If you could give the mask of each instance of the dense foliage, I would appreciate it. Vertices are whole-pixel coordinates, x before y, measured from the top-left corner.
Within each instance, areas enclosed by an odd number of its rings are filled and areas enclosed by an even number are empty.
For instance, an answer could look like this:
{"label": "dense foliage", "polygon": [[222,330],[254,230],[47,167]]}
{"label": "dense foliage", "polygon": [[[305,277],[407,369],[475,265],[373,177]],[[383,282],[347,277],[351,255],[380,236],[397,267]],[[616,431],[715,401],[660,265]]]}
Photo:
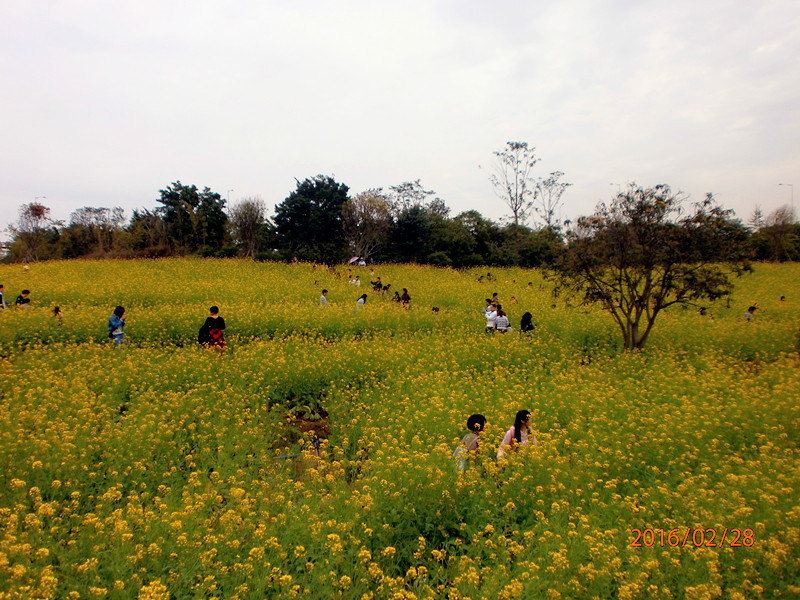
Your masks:
{"label": "dense foliage", "polygon": [[[355,598],[713,598],[792,597],[800,594],[800,404],[800,364],[796,345],[800,308],[800,273],[796,265],[757,265],[753,275],[737,281],[733,294],[702,314],[693,309],[665,311],[643,352],[622,353],[613,322],[598,308],[555,305],[539,271],[485,268],[459,271],[418,266],[387,265],[351,270],[365,281],[376,275],[413,295],[410,311],[371,291],[366,306],[356,310],[355,298],[366,290],[348,284],[348,268],[232,260],[162,259],[150,261],[76,261],[0,266],[7,294],[30,288],[31,308],[0,311],[0,595],[7,597],[73,598],[324,597]],[[749,546],[633,546],[633,529],[716,529],[752,529]],[[484,334],[483,299],[497,291],[516,326],[523,311],[532,311],[537,327],[533,334]],[[499,441],[519,408],[529,408],[539,445],[525,447],[501,465],[493,458]],[[465,473],[459,473],[451,456],[470,412],[484,413],[489,421],[476,457]],[[228,324],[226,352],[197,348],[195,334],[211,304],[218,304]],[[105,319],[118,302],[128,307],[127,344],[115,350],[106,338]],[[310,433],[290,417],[322,415],[315,426],[324,435],[317,457]],[[750,322],[740,318],[747,305],[760,306]],[[321,287],[329,289],[329,307],[318,305]],[[62,321],[51,314],[55,303],[63,309]]]}

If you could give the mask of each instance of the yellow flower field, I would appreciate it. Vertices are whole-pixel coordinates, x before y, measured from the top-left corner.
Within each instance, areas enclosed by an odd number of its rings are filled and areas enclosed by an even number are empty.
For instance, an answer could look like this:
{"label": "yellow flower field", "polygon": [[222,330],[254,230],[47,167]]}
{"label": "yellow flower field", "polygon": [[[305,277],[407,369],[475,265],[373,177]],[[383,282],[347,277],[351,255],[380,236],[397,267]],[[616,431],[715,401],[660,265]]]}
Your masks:
{"label": "yellow flower field", "polygon": [[[418,266],[378,265],[373,271],[394,289],[408,288],[413,300],[409,311],[369,290],[370,268],[353,269],[364,282],[359,289],[347,283],[347,269],[223,260],[171,259],[152,261],[82,261],[0,266],[7,301],[29,287],[33,306],[0,313],[0,598],[693,598],[792,598],[800,596],[800,265],[756,265],[754,273],[736,281],[736,292],[701,315],[696,309],[671,309],[660,317],[644,352],[624,354],[611,318],[597,310],[553,300],[541,273],[518,269],[451,270]],[[516,327],[523,312],[530,309],[538,328],[532,335],[484,333],[483,300],[496,290]],[[538,442],[496,462],[497,446],[520,408],[528,408]],[[473,411],[488,417],[478,450],[467,471],[459,472],[452,454]],[[218,304],[227,323],[225,352],[198,348],[195,337],[211,304]],[[107,337],[106,320],[117,303],[127,307],[126,342],[116,350]],[[328,418],[292,424],[290,414],[324,416]],[[740,317],[753,302],[760,306],[751,323]],[[317,456],[310,430],[316,426],[322,438]],[[318,305],[321,288],[329,289],[329,307]],[[366,307],[356,310],[355,299],[367,292]],[[63,310],[63,322],[50,314],[56,304]],[[496,280],[478,282],[490,270]]]}

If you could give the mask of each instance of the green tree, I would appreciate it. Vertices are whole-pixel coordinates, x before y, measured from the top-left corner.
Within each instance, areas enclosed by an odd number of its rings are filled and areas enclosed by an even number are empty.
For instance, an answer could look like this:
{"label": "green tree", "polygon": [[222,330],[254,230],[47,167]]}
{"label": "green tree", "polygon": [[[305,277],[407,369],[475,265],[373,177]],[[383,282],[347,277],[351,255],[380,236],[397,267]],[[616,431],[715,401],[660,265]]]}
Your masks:
{"label": "green tree", "polygon": [[276,206],[274,220],[279,246],[286,257],[296,257],[302,260],[317,261],[332,264],[342,260],[346,252],[346,244],[342,221],[342,207],[348,199],[348,186],[337,182],[330,176],[319,175],[297,182],[297,187],[282,203]]}
{"label": "green tree", "polygon": [[580,218],[575,229],[569,232],[567,248],[559,257],[549,274],[556,284],[555,291],[578,295],[584,304],[597,304],[608,311],[620,329],[626,349],[638,349],[644,346],[659,314],[672,305],[695,305],[706,300],[713,301],[732,292],[731,274],[741,274],[748,267],[744,260],[746,234],[745,227],[731,218],[732,212],[718,207],[710,194],[694,207],[694,212],[680,218],[683,198],[664,184],[645,189],[632,184],[608,205],[600,205],[593,216]]}
{"label": "green tree", "polygon": [[218,250],[224,242],[227,219],[227,215],[224,210],[225,201],[218,193],[212,192],[207,186],[201,191],[194,185],[186,186],[177,181],[161,191],[158,201],[161,205],[156,211],[164,221],[169,242],[177,250],[195,251],[204,246]]}

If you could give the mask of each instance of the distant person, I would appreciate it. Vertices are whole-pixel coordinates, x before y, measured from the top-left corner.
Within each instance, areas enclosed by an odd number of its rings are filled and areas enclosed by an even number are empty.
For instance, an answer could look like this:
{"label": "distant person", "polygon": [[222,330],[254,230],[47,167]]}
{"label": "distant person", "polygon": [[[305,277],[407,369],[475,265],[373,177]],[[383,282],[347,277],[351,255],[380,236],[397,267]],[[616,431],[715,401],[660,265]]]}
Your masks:
{"label": "distant person", "polygon": [[122,344],[124,340],[124,329],[126,322],[124,317],[125,309],[123,306],[117,306],[108,320],[109,339],[113,339],[115,347]]}
{"label": "distant person", "polygon": [[357,264],[361,267],[365,267],[367,264],[366,262],[363,258],[359,260]]}
{"label": "distant person", "polygon": [[510,301],[510,303],[514,305],[518,304],[518,302],[515,296],[512,295]]}
{"label": "distant person", "polygon": [[529,312],[525,312],[522,316],[520,323],[520,330],[522,333],[531,332],[534,330],[535,326],[532,319],[532,314]]}
{"label": "distant person", "polygon": [[459,471],[465,471],[471,458],[475,456],[479,446],[479,437],[485,428],[486,418],[481,414],[473,414],[467,419],[466,426],[469,432],[461,441],[454,451],[453,456],[458,462],[458,467]]}
{"label": "distant person", "polygon": [[367,293],[363,294],[357,299],[356,304],[356,308],[360,309],[364,306],[367,300]]}
{"label": "distant person", "polygon": [[200,344],[210,347],[225,348],[224,330],[226,326],[223,317],[219,315],[219,309],[216,305],[210,307],[209,312],[210,313],[199,332],[198,339]]}
{"label": "distant person", "polygon": [[370,283],[372,286],[374,291],[381,291],[383,287],[383,284],[380,276],[378,276],[375,281],[371,281]]}
{"label": "distant person", "polygon": [[[785,295],[781,295],[780,298],[780,302],[785,302]],[[2,290],[2,286],[0,286],[0,293]]]}
{"label": "distant person", "polygon": [[497,317],[497,308],[494,304],[490,304],[486,311],[485,315],[486,321],[486,333],[493,333],[495,329],[495,324]]}
{"label": "distant person", "polygon": [[328,301],[327,296],[328,291],[327,289],[323,289],[321,293],[320,301],[319,301],[321,306],[326,306],[328,305]]}
{"label": "distant person", "polygon": [[753,305],[751,305],[744,314],[742,318],[746,320],[746,321],[750,321],[751,320],[753,316],[755,311],[757,310],[757,306]]}
{"label": "distant person", "polygon": [[398,291],[395,291],[394,294],[393,298],[392,296],[392,301],[399,303],[402,301],[401,298],[401,297]]}
{"label": "distant person", "polygon": [[411,298],[406,288],[403,288],[403,293],[401,297],[402,306],[407,309],[410,308]]}
{"label": "distant person", "polygon": [[500,308],[498,308],[497,315],[495,321],[495,330],[502,333],[506,333],[511,330],[510,322],[505,312]]}
{"label": "distant person", "polygon": [[349,284],[356,286],[356,287],[360,287],[361,283],[359,274],[349,280]]}
{"label": "distant person", "polygon": [[0,283],[0,310],[5,309],[7,305],[6,304],[4,294],[4,285]]}
{"label": "distant person", "polygon": [[54,306],[52,313],[53,318],[58,322],[58,326],[63,324],[63,317],[62,312],[60,308],[60,306]]}
{"label": "distant person", "polygon": [[18,307],[26,308],[30,305],[31,301],[29,297],[30,293],[29,289],[23,289],[17,297],[15,301],[15,306],[20,306]]}
{"label": "distant person", "polygon": [[[515,451],[521,446],[527,444],[530,434],[529,422],[530,414],[529,410],[521,410],[516,413],[514,424],[506,433],[497,451],[497,459],[499,460],[503,458],[507,450]],[[534,444],[538,444],[538,440],[533,436]]]}
{"label": "distant person", "polygon": [[499,295],[498,297],[498,292],[494,292],[492,295],[491,302],[494,304],[500,304]]}

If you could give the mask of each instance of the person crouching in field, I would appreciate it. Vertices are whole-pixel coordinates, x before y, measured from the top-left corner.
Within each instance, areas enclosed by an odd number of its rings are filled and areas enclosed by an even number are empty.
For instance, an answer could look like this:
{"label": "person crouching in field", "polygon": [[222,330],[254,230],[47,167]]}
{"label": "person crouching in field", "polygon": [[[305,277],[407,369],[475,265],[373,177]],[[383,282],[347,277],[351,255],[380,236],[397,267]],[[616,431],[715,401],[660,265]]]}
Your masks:
{"label": "person crouching in field", "polygon": [[30,291],[24,288],[17,297],[15,301],[15,306],[26,308],[30,306],[31,301],[29,297]]}
{"label": "person crouching in field", "polygon": [[505,333],[511,330],[510,322],[506,314],[501,307],[498,307],[497,314],[495,321],[495,329],[501,333]]}
{"label": "person crouching in field", "polygon": [[356,304],[356,308],[359,309],[363,308],[363,307],[366,302],[367,298],[367,294],[363,294],[357,299]]}
{"label": "person crouching in field", "polygon": [[[499,447],[497,453],[497,459],[500,460],[504,457],[506,450],[516,451],[519,447],[528,443],[530,432],[529,424],[530,412],[527,410],[521,410],[516,413],[514,425],[508,430]],[[537,437],[533,436],[534,444],[538,444]]]}
{"label": "person crouching in field", "polygon": [[454,451],[453,456],[458,462],[458,471],[465,471],[469,463],[470,459],[474,457],[478,449],[479,443],[479,436],[485,427],[486,419],[482,414],[472,414],[468,419],[466,425],[469,432],[461,441]]}
{"label": "person crouching in field", "polygon": [[202,345],[209,347],[224,348],[225,346],[224,334],[225,324],[224,318],[219,315],[219,309],[216,305],[209,308],[210,314],[199,331],[198,342]]}
{"label": "person crouching in field", "polygon": [[109,338],[114,340],[114,345],[118,346],[122,344],[124,339],[124,329],[126,322],[124,316],[125,312],[125,308],[121,306],[117,306],[108,320]]}

